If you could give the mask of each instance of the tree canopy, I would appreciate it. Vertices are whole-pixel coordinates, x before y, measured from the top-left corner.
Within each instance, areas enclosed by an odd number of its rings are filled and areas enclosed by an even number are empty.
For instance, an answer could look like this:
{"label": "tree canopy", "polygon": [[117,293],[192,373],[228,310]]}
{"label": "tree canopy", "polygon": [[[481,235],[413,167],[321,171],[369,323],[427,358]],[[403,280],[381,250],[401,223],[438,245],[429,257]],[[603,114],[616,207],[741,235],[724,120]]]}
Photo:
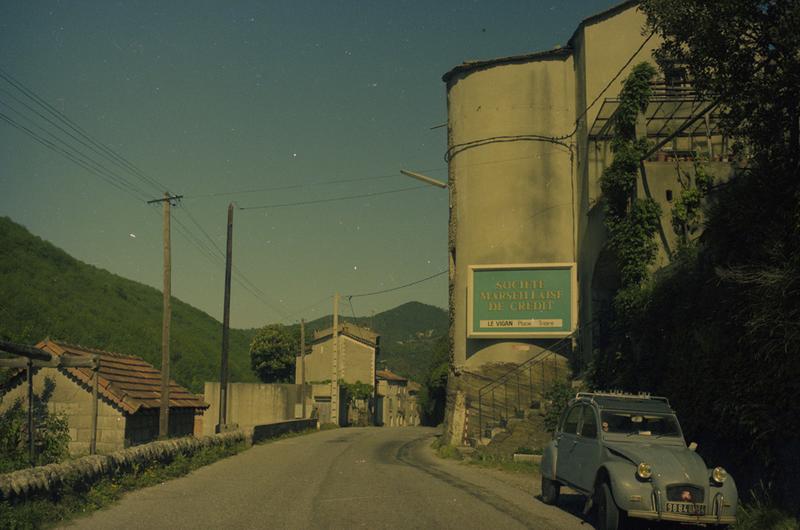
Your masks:
{"label": "tree canopy", "polygon": [[299,350],[299,331],[291,329],[281,324],[270,324],[257,331],[250,345],[251,367],[262,382],[269,383],[292,382],[294,378],[295,355]]}

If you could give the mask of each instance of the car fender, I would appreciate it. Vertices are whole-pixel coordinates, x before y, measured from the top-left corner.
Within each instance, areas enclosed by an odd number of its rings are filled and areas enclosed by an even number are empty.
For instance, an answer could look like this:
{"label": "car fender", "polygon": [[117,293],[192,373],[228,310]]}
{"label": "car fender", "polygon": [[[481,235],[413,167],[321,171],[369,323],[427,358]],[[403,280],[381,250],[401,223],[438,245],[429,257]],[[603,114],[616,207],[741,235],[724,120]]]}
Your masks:
{"label": "car fender", "polygon": [[603,464],[599,470],[595,482],[595,491],[603,481],[607,481],[611,489],[612,495],[618,507],[624,510],[651,510],[651,504],[652,484],[648,481],[641,480],[636,475],[636,467],[629,462],[625,461],[610,461]]}
{"label": "car fender", "polygon": [[557,447],[555,441],[551,441],[544,448],[540,465],[540,471],[542,476],[552,480],[556,480]]}
{"label": "car fender", "polygon": [[711,479],[712,469],[708,469],[709,480],[712,485],[709,489],[710,500],[709,504],[713,514],[718,515],[714,512],[715,504],[715,498],[721,493],[722,499],[721,515],[735,515],[737,510],[738,502],[738,491],[733,477],[729,475],[722,485],[716,485]]}

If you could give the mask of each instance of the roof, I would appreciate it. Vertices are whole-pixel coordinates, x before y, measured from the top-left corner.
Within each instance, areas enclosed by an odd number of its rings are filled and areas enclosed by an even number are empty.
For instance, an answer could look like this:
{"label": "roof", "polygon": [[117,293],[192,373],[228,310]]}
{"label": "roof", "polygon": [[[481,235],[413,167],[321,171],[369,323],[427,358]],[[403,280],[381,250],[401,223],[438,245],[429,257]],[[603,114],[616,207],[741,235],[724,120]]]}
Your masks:
{"label": "roof", "polygon": [[[99,359],[98,382],[98,394],[126,413],[131,414],[143,409],[160,409],[161,391],[161,372],[139,357],[76,346],[46,339],[35,346],[56,356],[67,354],[78,356],[90,356],[97,355]],[[206,409],[210,406],[204,402],[202,397],[192,393],[185,388],[170,380],[169,404],[171,408],[189,408]],[[93,372],[92,368],[59,367],[58,370],[87,390],[91,391]]]}
{"label": "roof", "polygon": [[[338,332],[360,342],[373,347],[377,347],[380,335],[366,328],[364,328],[352,323],[343,322],[339,324],[339,328]],[[314,342],[318,342],[326,339],[327,337],[332,336],[333,328],[331,327],[326,329],[314,332]]]}
{"label": "roof", "polygon": [[442,80],[447,83],[457,75],[500,65],[509,64],[521,64],[534,61],[551,59],[562,59],[572,55],[572,49],[568,47],[560,47],[549,50],[485,60],[477,60],[465,61],[461,64],[454,67],[442,76]]}
{"label": "roof", "polygon": [[577,394],[576,398],[580,400],[593,402],[601,409],[659,413],[671,413],[673,412],[667,399],[663,397],[650,396],[645,394],[598,393],[586,393],[582,392]]}
{"label": "roof", "polygon": [[466,61],[445,73],[441,79],[448,84],[456,75],[507,64],[518,64],[543,60],[563,59],[571,55],[573,51],[573,44],[576,36],[583,27],[603,20],[640,3],[640,0],[626,0],[616,5],[583,19],[573,33],[566,46],[543,51],[484,60]]}
{"label": "roof", "polygon": [[376,371],[376,378],[389,381],[402,382],[408,382],[408,379],[394,373],[386,369]]}

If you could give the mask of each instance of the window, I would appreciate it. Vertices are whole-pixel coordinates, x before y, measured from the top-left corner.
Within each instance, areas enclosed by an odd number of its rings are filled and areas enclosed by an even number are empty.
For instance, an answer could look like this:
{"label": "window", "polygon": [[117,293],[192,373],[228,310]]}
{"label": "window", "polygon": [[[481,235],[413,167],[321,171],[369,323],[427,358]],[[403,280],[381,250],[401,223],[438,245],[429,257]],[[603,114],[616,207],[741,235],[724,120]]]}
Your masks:
{"label": "window", "polygon": [[581,406],[574,406],[568,413],[564,422],[562,430],[563,432],[571,434],[576,434],[580,416],[581,410]]}
{"label": "window", "polygon": [[587,438],[597,438],[597,421],[596,416],[590,406],[584,406],[583,421],[581,429],[581,436]]}

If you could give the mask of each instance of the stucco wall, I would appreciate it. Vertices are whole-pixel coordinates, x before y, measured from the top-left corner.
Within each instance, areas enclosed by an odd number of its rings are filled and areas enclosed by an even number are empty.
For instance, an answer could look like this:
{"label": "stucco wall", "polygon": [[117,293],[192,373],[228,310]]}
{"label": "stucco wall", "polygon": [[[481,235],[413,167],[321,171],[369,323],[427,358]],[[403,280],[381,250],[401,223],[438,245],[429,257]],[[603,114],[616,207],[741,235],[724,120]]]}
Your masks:
{"label": "stucco wall", "polygon": [[[359,381],[368,384],[374,384],[375,372],[375,348],[364,344],[340,333],[339,338],[339,378],[348,383],[355,383]],[[330,336],[327,340],[313,344],[311,353],[305,356],[304,363],[306,374],[305,378],[306,382],[315,382],[328,381],[332,380],[333,360],[333,340]],[[302,362],[298,356],[295,371],[295,382],[300,384],[301,378],[300,366]]]}
{"label": "stucco wall", "polygon": [[[568,147],[545,141],[501,141],[454,153],[449,165],[449,177],[454,201],[451,222],[455,245],[453,338],[455,366],[473,366],[498,360],[520,362],[533,356],[539,351],[540,343],[530,340],[486,340],[467,338],[467,266],[479,264],[564,262],[574,262],[573,181],[571,154]],[[575,119],[573,66],[571,57],[562,54],[515,64],[504,64],[458,75],[448,83],[449,147],[454,148],[465,142],[491,137],[534,134],[550,136],[568,133]]]}
{"label": "stucco wall", "polygon": [[[238,424],[240,429],[249,430],[258,425],[295,419],[300,410],[302,391],[301,385],[287,384],[269,384],[231,383],[229,387],[227,421],[231,424]],[[206,382],[204,390],[204,400],[211,405],[204,415],[203,428],[204,435],[213,434],[219,417],[219,396],[220,386],[219,382]],[[311,412],[311,403],[310,399],[311,385],[307,387],[307,414]]]}
{"label": "stucco wall", "polygon": [[[92,392],[84,388],[55,368],[39,368],[34,373],[34,393],[41,396],[46,377],[50,378],[56,383],[52,396],[48,402],[48,409],[52,412],[65,414],[68,420],[70,437],[69,450],[71,455],[88,454],[91,435]],[[124,448],[126,418],[122,412],[102,398],[98,400],[97,443],[97,452],[107,453]],[[24,381],[4,395],[0,404],[0,410],[5,410],[19,398],[27,405],[27,382]]]}
{"label": "stucco wall", "polygon": [[382,408],[380,416],[384,426],[415,426],[420,424],[420,415],[416,396],[409,394],[407,385],[404,383],[381,380],[378,383],[377,391],[383,398],[378,402]]}

